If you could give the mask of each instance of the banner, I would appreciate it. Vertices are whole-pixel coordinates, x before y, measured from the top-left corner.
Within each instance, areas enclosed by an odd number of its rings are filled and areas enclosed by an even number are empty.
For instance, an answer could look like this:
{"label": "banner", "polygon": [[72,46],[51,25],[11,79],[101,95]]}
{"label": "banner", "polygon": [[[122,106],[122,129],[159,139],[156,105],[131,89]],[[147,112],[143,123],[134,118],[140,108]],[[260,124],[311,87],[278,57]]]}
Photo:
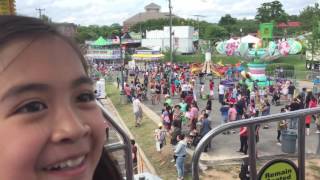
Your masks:
{"label": "banner", "polygon": [[263,23],[259,25],[260,38],[261,37],[263,39],[272,39],[273,37],[273,30],[274,24],[272,23]]}

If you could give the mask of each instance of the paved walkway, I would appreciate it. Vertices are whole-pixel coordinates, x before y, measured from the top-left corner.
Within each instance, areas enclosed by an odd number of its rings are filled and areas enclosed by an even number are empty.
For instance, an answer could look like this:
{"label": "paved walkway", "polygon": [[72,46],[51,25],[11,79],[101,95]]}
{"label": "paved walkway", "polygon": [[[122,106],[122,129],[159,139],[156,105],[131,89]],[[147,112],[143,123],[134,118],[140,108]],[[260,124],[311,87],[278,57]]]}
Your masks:
{"label": "paved walkway", "polygon": [[[245,157],[242,153],[238,153],[237,150],[239,150],[240,142],[238,133],[238,129],[236,134],[226,135],[219,135],[213,139],[212,143],[212,147],[209,153],[202,153],[200,160],[202,162],[211,162],[223,160],[232,160],[239,159]],[[279,155],[285,154],[281,150],[281,146],[277,145],[277,139],[276,141],[277,132],[276,128],[278,123],[274,122],[269,124],[271,128],[267,129],[260,129],[260,141],[257,145],[257,149],[259,157],[265,157]],[[157,123],[161,122],[160,116],[163,105],[163,101],[156,105],[152,105],[150,101],[144,101],[143,112]],[[209,117],[212,122],[212,128],[220,125],[221,116],[219,111],[220,105],[218,101],[216,96],[212,103],[212,111]],[[314,124],[312,124],[311,131],[311,135],[306,137],[306,153],[313,153],[316,151],[318,140],[318,136],[314,133],[315,129]],[[271,106],[271,113],[279,113],[282,106]],[[206,102],[205,100],[198,100],[198,103],[200,110],[204,109]],[[302,82],[299,87],[301,88],[304,87],[310,88],[311,83],[306,82]],[[178,104],[180,99],[176,96],[174,96],[173,99],[174,104]],[[215,82],[216,86],[219,82]],[[189,153],[192,154],[192,149]],[[217,92],[214,93],[217,95]]]}

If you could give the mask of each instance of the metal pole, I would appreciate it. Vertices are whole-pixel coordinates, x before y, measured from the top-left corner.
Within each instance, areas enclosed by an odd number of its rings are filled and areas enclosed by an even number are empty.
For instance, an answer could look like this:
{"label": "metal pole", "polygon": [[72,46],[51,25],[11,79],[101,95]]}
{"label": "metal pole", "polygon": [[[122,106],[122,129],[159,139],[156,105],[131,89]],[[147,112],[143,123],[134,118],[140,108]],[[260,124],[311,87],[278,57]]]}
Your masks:
{"label": "metal pole", "polygon": [[305,178],[305,116],[301,116],[300,118],[299,116],[298,137],[298,162],[299,180],[304,180]]}
{"label": "metal pole", "polygon": [[249,130],[249,157],[250,175],[251,179],[255,180],[256,179],[257,179],[256,162],[256,154],[257,156],[256,149],[256,135],[255,124],[248,126]]}
{"label": "metal pole", "polygon": [[170,24],[169,31],[170,35],[169,36],[170,40],[169,44],[170,43],[169,47],[170,49],[170,60],[171,64],[173,61],[172,42],[172,11],[171,0],[169,0],[169,18]]}
{"label": "metal pole", "polygon": [[121,67],[121,89],[120,94],[121,98],[120,102],[121,100],[121,104],[125,104],[125,100],[124,87],[124,75],[123,73],[125,64],[124,61],[122,52],[122,48],[121,45],[122,47],[121,32],[119,38],[120,55],[120,60],[122,64]]}
{"label": "metal pole", "polygon": [[318,144],[316,152],[317,155],[320,155],[320,134],[318,134]]}
{"label": "metal pole", "polygon": [[38,11],[39,15],[39,19],[41,19],[42,15],[42,11],[45,11],[44,7],[43,9],[41,8],[37,8],[34,10]]}

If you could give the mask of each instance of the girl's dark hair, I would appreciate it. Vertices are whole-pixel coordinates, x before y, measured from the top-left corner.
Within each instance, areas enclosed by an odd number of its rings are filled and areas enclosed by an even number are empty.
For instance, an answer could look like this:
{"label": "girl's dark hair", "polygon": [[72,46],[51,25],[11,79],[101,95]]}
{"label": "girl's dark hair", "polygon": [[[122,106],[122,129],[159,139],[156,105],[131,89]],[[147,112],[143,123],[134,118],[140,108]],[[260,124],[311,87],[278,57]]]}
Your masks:
{"label": "girl's dark hair", "polygon": [[[87,73],[87,65],[85,60],[79,48],[75,42],[61,34],[53,25],[45,23],[42,20],[30,17],[16,16],[4,15],[0,17],[0,48],[4,47],[11,41],[18,38],[36,38],[42,36],[57,36],[59,37],[73,48],[77,55],[78,55],[85,70]],[[95,170],[93,180],[115,180],[122,179],[118,168],[115,161],[113,161],[111,156],[104,149],[103,151],[98,164]]]}
{"label": "girl's dark hair", "polygon": [[64,41],[71,46],[79,57],[84,68],[87,74],[88,67],[86,62],[77,44],[71,39],[61,34],[53,25],[43,22],[42,20],[30,17],[18,16],[4,15],[0,15],[0,48],[4,46],[9,42],[15,39],[20,38],[36,38],[40,36],[46,36],[51,35],[60,37]]}

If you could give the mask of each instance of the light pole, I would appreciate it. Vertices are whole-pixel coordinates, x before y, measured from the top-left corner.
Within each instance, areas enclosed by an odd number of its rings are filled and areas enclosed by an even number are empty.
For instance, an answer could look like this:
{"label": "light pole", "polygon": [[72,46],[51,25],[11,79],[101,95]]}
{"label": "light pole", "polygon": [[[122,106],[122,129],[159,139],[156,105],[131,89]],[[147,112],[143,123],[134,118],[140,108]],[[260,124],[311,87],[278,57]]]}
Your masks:
{"label": "light pole", "polygon": [[169,44],[170,52],[169,50],[170,54],[170,60],[171,64],[173,61],[172,42],[172,11],[171,0],[169,0],[169,19],[170,23],[169,32],[170,33],[169,37],[170,41],[169,39]]}
{"label": "light pole", "polygon": [[121,65],[121,89],[120,94],[121,98],[120,102],[121,100],[121,104],[126,104],[126,96],[124,92],[124,76],[123,72],[124,74],[123,70],[124,71],[125,64],[122,51],[122,40],[121,38],[122,34],[120,31],[119,39],[120,55],[120,60],[122,64]]}
{"label": "light pole", "polygon": [[38,11],[39,15],[39,19],[43,18],[42,17],[42,10],[44,13],[45,9],[43,8],[37,8],[34,10]]}
{"label": "light pole", "polygon": [[197,14],[192,16],[197,17],[198,29],[198,49],[199,59],[201,59],[200,53],[201,55],[200,50],[200,24],[199,19],[200,17],[203,18],[207,16]]}

